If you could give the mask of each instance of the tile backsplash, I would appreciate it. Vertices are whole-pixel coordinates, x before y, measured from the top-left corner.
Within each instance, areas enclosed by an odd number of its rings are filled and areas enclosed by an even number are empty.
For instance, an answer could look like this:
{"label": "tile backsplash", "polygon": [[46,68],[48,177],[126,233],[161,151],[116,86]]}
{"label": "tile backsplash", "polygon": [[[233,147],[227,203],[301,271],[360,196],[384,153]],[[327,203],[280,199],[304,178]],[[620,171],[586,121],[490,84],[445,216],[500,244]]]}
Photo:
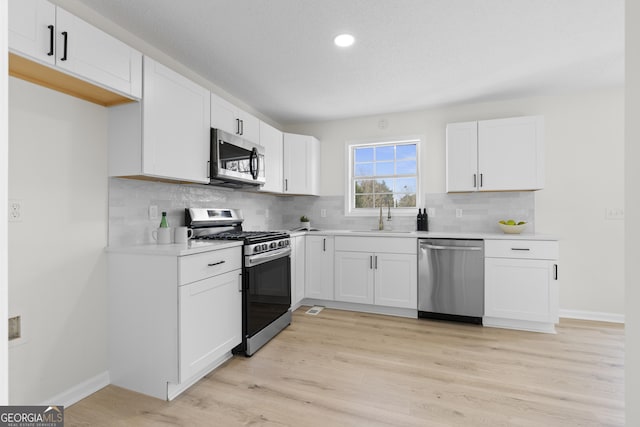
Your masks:
{"label": "tile backsplash", "polygon": [[[159,225],[160,219],[149,220],[149,205],[157,205],[159,213],[166,210],[170,226],[184,225],[184,207],[224,207],[241,209],[245,219],[244,228],[248,230],[265,230],[292,229],[299,226],[299,217],[304,214],[310,218],[312,227],[320,229],[364,229],[377,228],[379,218],[344,216],[344,196],[281,196],[202,185],[184,185],[117,178],[109,178],[109,245],[116,246],[152,243],[151,231]],[[461,194],[431,193],[425,195],[423,206],[435,209],[435,215],[429,218],[430,231],[495,232],[499,231],[496,223],[501,219],[525,220],[530,223],[526,233],[534,233],[535,219],[535,198],[533,192],[502,192],[498,193],[467,193]],[[415,216],[400,216],[391,209],[392,221],[388,222],[384,211],[385,227],[397,230],[415,230]],[[456,217],[456,209],[462,209],[462,217]],[[321,210],[326,210],[326,217],[321,217]]]}

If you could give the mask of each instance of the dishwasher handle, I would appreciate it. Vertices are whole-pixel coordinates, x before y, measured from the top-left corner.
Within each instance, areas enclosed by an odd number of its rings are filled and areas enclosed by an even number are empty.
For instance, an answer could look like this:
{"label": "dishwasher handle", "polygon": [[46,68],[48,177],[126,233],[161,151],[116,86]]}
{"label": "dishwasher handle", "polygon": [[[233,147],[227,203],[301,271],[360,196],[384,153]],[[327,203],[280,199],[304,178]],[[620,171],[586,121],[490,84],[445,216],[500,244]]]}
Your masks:
{"label": "dishwasher handle", "polygon": [[420,247],[421,249],[428,248],[426,249],[441,250],[451,250],[472,251],[480,251],[483,249],[480,247],[475,247],[453,246],[433,245],[431,244],[421,244]]}

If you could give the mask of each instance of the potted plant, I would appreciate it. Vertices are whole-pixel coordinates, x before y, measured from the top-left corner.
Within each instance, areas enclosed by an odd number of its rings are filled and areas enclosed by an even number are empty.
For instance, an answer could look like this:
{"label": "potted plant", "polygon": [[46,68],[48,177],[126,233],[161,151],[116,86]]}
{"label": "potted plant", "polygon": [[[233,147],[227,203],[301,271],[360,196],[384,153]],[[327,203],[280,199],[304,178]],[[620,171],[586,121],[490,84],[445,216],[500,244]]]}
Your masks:
{"label": "potted plant", "polygon": [[304,215],[300,217],[300,220],[302,228],[309,230],[311,229],[310,222],[309,218]]}

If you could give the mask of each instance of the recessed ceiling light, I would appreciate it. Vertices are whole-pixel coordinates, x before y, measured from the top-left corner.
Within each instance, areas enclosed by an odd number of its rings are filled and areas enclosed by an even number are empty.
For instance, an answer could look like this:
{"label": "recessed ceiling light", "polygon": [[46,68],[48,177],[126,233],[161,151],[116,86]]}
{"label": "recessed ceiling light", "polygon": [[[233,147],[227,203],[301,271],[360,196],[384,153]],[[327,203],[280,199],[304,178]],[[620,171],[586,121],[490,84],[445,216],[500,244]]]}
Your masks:
{"label": "recessed ceiling light", "polygon": [[334,42],[336,46],[343,47],[348,47],[352,45],[355,41],[355,39],[353,35],[349,34],[340,34],[334,38]]}

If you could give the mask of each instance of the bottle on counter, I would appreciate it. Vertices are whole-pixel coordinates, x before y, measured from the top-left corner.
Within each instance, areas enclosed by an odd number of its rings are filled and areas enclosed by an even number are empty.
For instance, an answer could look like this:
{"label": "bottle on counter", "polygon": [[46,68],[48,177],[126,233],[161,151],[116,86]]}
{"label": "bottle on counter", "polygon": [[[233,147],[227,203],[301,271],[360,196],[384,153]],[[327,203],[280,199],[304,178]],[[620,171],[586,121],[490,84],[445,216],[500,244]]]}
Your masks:
{"label": "bottle on counter", "polygon": [[162,212],[162,216],[159,228],[167,228],[169,227],[167,219],[167,214],[166,212]]}
{"label": "bottle on counter", "polygon": [[417,216],[417,231],[422,231],[423,217],[422,210],[419,208]]}
{"label": "bottle on counter", "polygon": [[427,210],[425,207],[423,210],[422,222],[422,226],[421,231],[428,231],[428,217]]}

